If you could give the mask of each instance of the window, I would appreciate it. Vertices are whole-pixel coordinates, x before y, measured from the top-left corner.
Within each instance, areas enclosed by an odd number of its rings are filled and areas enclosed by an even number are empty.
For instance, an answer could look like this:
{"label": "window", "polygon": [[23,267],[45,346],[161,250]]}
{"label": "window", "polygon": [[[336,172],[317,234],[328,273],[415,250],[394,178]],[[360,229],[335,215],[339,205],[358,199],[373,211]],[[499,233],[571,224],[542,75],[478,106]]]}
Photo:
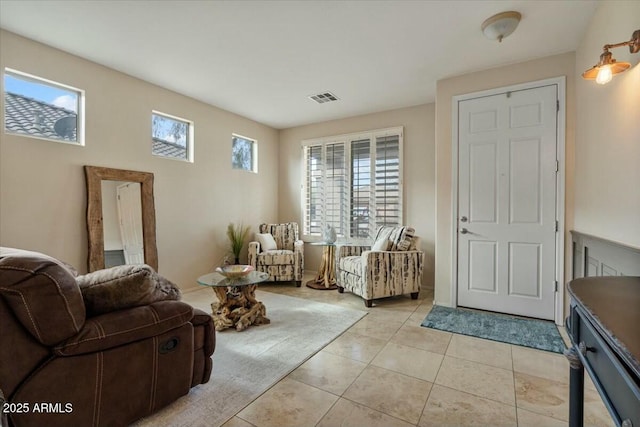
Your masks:
{"label": "window", "polygon": [[158,112],[152,111],[152,154],[157,156],[193,162],[193,122]]}
{"label": "window", "polygon": [[402,225],[402,181],[401,168],[403,131],[401,127],[371,132],[303,141],[304,182],[303,187],[303,233],[305,237],[320,236],[326,223],[333,226],[339,236],[355,240],[372,238],[380,225]]}
{"label": "window", "polygon": [[255,140],[234,134],[232,136],[232,169],[239,169],[253,172],[257,172],[257,143]]}
{"label": "window", "polygon": [[84,145],[83,120],[84,91],[7,68],[4,73],[5,121],[5,133],[80,145]]}

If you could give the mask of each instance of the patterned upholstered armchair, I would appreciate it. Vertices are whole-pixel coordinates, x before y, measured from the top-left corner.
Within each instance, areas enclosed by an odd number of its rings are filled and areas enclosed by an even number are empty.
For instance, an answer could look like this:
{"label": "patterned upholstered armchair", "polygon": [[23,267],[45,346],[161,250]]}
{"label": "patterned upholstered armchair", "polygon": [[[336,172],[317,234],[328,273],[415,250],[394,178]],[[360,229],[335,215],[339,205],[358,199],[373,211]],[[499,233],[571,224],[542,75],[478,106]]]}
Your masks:
{"label": "patterned upholstered armchair", "polygon": [[298,224],[293,222],[281,224],[260,224],[259,229],[260,234],[256,234],[256,241],[249,242],[248,253],[249,263],[258,271],[269,273],[270,281],[296,281],[296,286],[300,287],[303,275],[304,265],[303,243],[299,238]]}
{"label": "patterned upholstered armchair", "polygon": [[336,256],[337,281],[338,291],[342,293],[345,289],[362,297],[366,307],[372,307],[372,300],[396,295],[411,294],[412,299],[418,298],[422,280],[424,254],[420,249],[420,238],[414,235],[414,229],[409,227],[395,227],[383,226],[378,229],[376,238],[372,246],[339,246]]}

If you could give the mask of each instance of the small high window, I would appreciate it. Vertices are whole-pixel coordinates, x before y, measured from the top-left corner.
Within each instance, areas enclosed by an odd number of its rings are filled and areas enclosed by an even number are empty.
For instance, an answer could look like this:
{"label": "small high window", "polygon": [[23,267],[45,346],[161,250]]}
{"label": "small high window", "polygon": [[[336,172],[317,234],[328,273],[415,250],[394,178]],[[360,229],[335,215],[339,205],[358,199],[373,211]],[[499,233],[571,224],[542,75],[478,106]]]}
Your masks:
{"label": "small high window", "polygon": [[84,91],[68,86],[11,69],[6,68],[4,72],[5,122],[5,133],[80,145],[84,145],[83,130],[83,115]]}
{"label": "small high window", "polygon": [[234,134],[232,136],[232,168],[244,170],[252,172],[257,172],[257,142],[258,141]]}
{"label": "small high window", "polygon": [[152,154],[157,156],[176,159],[193,162],[193,122],[163,113],[152,111]]}

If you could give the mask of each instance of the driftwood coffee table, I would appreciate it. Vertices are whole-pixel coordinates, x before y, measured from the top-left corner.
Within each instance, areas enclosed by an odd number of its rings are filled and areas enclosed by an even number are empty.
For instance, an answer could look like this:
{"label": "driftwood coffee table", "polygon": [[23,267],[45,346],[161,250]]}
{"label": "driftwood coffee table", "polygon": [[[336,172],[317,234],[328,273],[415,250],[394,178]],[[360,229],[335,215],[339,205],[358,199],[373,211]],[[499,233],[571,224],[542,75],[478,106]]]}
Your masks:
{"label": "driftwood coffee table", "polygon": [[256,300],[255,293],[258,283],[266,281],[270,276],[266,273],[253,271],[243,278],[229,279],[218,273],[211,273],[198,278],[198,284],[212,288],[219,301],[211,303],[212,315],[216,331],[220,331],[232,327],[239,331],[246,329],[251,325],[269,324],[270,320],[266,316],[266,309],[263,303]]}

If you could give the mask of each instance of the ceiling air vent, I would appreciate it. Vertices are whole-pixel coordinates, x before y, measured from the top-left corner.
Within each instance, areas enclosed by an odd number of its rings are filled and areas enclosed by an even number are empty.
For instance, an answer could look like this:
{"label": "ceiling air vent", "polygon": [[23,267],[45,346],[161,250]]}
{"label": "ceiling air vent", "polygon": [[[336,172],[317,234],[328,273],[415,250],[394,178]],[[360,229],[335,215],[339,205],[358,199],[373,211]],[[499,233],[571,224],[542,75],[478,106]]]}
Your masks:
{"label": "ceiling air vent", "polygon": [[320,104],[339,100],[340,99],[330,92],[326,92],[324,93],[308,96],[308,98]]}

